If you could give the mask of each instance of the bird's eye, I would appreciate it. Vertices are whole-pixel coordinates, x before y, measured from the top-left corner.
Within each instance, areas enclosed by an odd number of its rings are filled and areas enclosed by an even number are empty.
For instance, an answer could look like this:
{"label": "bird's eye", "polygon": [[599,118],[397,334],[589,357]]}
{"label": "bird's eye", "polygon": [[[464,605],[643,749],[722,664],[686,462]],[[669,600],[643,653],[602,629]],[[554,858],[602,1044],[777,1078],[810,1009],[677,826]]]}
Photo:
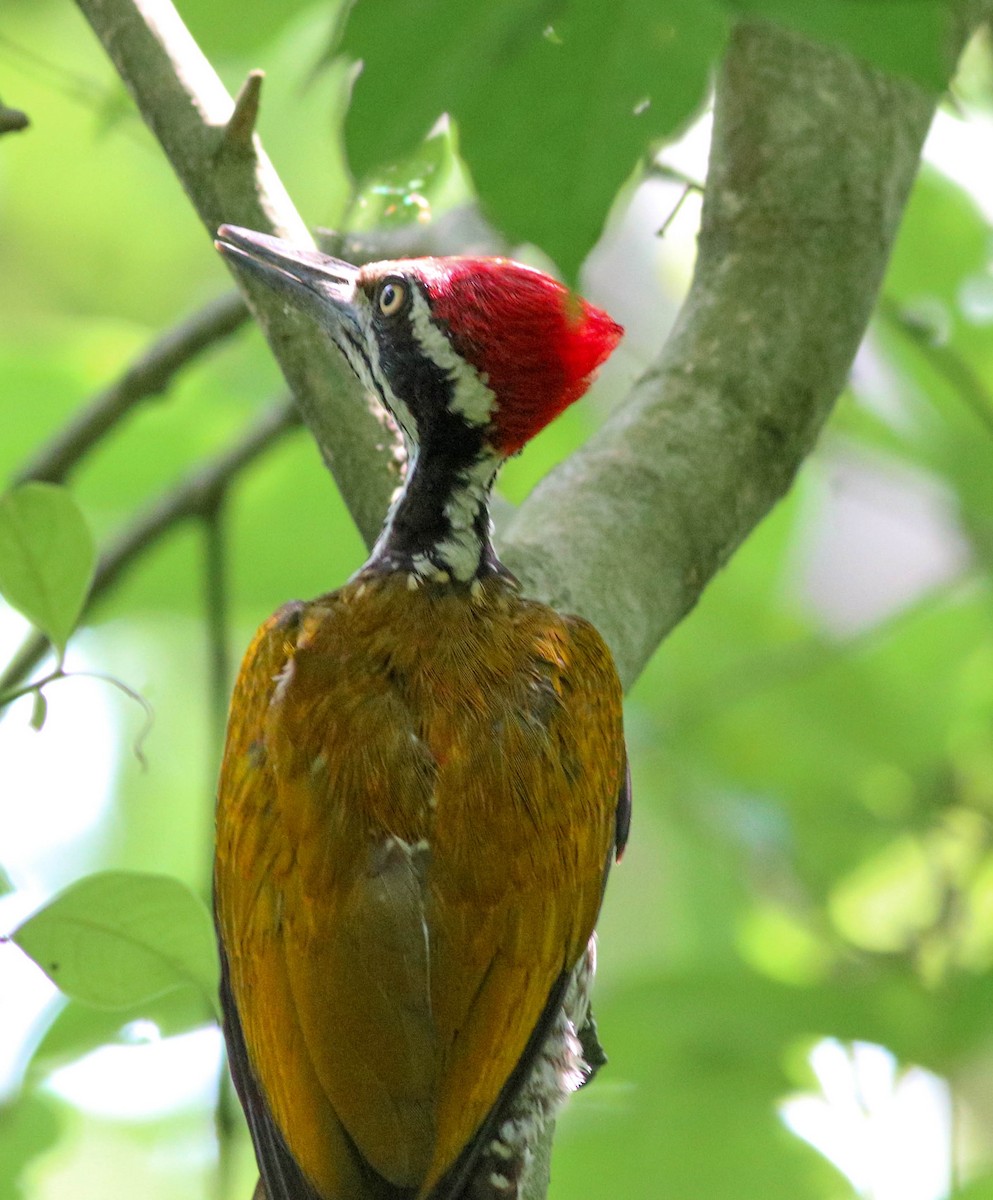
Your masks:
{"label": "bird's eye", "polygon": [[405,302],[407,293],[405,285],[399,281],[389,280],[384,283],[379,291],[378,306],[381,314],[388,317],[397,313]]}

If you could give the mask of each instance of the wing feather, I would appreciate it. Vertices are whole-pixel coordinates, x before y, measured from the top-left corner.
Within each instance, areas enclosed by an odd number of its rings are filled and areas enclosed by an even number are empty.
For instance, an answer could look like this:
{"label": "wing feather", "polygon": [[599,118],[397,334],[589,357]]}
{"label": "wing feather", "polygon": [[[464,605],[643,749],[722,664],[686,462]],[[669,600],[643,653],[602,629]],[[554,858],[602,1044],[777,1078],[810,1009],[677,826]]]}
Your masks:
{"label": "wing feather", "polygon": [[309,1182],[291,1153],[274,1121],[251,1069],[236,1007],[232,998],[226,956],[221,948],[221,1000],[230,1069],[257,1152],[264,1195],[260,1200],[323,1200],[319,1194]]}
{"label": "wing feather", "polygon": [[[544,1028],[556,1016],[562,985],[591,935],[613,846],[622,842],[624,757],[619,686],[607,649],[589,624],[495,592],[473,610],[463,601],[386,583],[356,587],[274,617],[250,649],[236,689],[218,809],[217,913],[230,970],[230,1007],[239,1017],[248,1067],[276,1133],[321,1200],[389,1196],[454,1197],[508,1094],[521,1085]],[[289,1171],[265,1123],[252,1131],[260,1158]]]}

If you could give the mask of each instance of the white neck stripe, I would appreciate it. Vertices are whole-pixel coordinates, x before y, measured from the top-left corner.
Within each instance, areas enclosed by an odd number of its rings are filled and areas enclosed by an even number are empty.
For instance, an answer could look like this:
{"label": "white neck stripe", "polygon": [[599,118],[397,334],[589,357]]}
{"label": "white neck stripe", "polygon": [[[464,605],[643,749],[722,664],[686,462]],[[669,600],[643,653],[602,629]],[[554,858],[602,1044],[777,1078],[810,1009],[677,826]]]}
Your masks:
{"label": "white neck stripe", "polygon": [[442,370],[454,386],[449,408],[473,426],[484,426],[489,424],[496,406],[496,397],[483,376],[457,353],[446,336],[433,321],[427,300],[417,285],[413,285],[410,312],[411,325],[414,336],[422,351]]}

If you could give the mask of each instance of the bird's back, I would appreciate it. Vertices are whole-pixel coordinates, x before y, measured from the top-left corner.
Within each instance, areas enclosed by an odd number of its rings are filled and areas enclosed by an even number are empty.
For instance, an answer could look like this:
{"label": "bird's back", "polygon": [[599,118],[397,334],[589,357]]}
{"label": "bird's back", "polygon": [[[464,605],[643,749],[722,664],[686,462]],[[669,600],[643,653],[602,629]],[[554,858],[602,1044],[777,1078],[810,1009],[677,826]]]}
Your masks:
{"label": "bird's back", "polygon": [[234,695],[218,805],[216,910],[226,961],[228,1024],[238,1023],[245,1051],[240,1089],[254,1089],[277,1134],[321,1200],[437,1194],[521,1077],[518,1064],[561,1005],[563,988],[591,935],[614,842],[616,805],[625,772],[619,684],[608,651],[592,625],[523,598],[498,574],[464,587],[420,582],[412,589],[407,574],[370,572],[310,604],[287,606],[262,627],[247,654]]}

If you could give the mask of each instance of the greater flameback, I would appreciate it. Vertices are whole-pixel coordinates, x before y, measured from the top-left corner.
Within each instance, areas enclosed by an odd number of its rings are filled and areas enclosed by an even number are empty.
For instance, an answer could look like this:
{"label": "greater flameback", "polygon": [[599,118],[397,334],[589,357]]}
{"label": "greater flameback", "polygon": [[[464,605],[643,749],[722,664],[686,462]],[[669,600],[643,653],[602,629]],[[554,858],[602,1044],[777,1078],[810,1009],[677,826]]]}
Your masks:
{"label": "greater flameback", "polygon": [[215,907],[223,970],[222,997],[230,1059],[269,1200],[517,1200],[544,1124],[595,1064],[588,1001],[594,965],[593,932],[609,867],[625,841],[630,809],[618,678],[608,649],[591,624],[526,598],[493,549],[487,504],[499,465],[582,393],[623,332],[610,318],[543,274],[503,259],[441,258],[377,263],[360,268],[258,233],[224,225],[216,244],[229,261],[264,280],[317,320],[368,389],[388,407],[407,445],[407,475],[368,562],[343,588],[309,602],[287,604],[261,627],[245,657],[233,695],[218,801]]}

